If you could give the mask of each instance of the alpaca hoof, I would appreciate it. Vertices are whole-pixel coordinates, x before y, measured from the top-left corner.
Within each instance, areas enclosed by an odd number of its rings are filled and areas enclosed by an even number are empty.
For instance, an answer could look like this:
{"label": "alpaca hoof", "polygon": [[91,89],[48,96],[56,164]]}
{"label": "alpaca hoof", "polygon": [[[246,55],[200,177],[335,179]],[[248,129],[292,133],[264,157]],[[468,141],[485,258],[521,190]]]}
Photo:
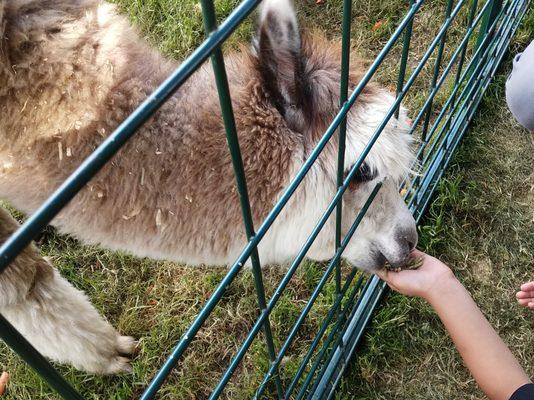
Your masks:
{"label": "alpaca hoof", "polygon": [[110,362],[106,374],[129,374],[133,372],[133,369],[131,365],[131,360],[128,358],[120,356],[115,356]]}
{"label": "alpaca hoof", "polygon": [[118,336],[116,343],[116,351],[109,361],[107,371],[104,373],[109,374],[130,373],[134,372],[131,365],[131,359],[128,357],[135,353],[137,349],[138,342],[133,337],[127,336]]}
{"label": "alpaca hoof", "polygon": [[131,364],[131,356],[136,352],[138,343],[135,339],[129,336],[123,336],[117,335],[114,346],[108,351],[101,351],[102,356],[99,360],[96,368],[82,368],[89,372],[108,375],[126,373],[132,373],[133,371]]}
{"label": "alpaca hoof", "polygon": [[133,337],[127,336],[119,336],[117,340],[117,350],[120,355],[125,356],[136,354],[138,350],[138,346],[139,342],[134,339]]}

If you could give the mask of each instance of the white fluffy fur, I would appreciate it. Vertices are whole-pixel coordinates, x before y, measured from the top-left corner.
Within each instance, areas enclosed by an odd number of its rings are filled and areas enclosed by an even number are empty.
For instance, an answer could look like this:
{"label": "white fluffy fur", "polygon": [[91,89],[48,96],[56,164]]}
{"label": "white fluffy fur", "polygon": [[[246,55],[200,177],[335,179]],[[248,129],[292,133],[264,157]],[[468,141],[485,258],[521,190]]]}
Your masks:
{"label": "white fluffy fur", "polygon": [[[405,109],[401,109],[399,119],[391,119],[364,161],[379,174],[373,181],[366,183],[356,194],[347,189],[344,195],[344,223],[342,235],[346,234],[360,209],[377,182],[384,181],[383,186],[344,252],[344,258],[363,269],[371,271],[377,268],[376,262],[371,255],[373,248],[378,250],[394,263],[403,263],[406,255],[404,250],[399,248],[396,232],[403,229],[411,229],[414,225],[413,218],[398,192],[398,182],[410,172],[409,167],[413,161],[412,144],[412,137],[398,132],[408,132],[409,124]],[[259,247],[262,261],[267,264],[283,263],[290,261],[303,245],[335,195],[336,162],[316,163],[309,172],[302,184],[264,238]],[[377,127],[384,119],[395,98],[383,90],[375,101],[363,110],[349,113],[346,144],[345,171],[353,166],[375,133]],[[310,249],[308,257],[315,260],[327,260],[334,255],[335,210]],[[302,165],[300,161],[294,163],[291,176],[295,176]]]}
{"label": "white fluffy fur", "polygon": [[59,362],[68,363],[80,369],[90,372],[104,374],[112,374],[122,372],[131,372],[129,360],[126,356],[132,353],[136,344],[133,338],[119,335],[113,327],[98,314],[85,294],[74,287],[54,270],[53,278],[49,280],[38,281],[26,301],[6,306],[0,306],[0,311],[27,340],[44,355]]}

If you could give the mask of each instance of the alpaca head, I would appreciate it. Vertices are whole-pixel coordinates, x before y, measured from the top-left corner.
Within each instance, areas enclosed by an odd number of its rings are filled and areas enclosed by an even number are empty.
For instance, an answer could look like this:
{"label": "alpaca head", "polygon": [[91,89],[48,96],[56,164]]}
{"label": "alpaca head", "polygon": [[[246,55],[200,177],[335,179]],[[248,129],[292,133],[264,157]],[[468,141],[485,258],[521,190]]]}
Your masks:
{"label": "alpaca head", "polygon": [[[258,72],[274,106],[282,116],[290,130],[312,148],[331,122],[339,109],[340,65],[340,48],[314,34],[301,36],[295,12],[290,0],[269,0],[261,7],[258,33],[253,42]],[[388,122],[351,182],[343,198],[343,233],[347,231],[377,183],[382,181],[383,185],[359,226],[344,254],[349,261],[360,268],[371,271],[382,267],[387,259],[392,265],[404,264],[418,241],[414,219],[399,194],[398,184],[410,170],[414,157],[406,110],[401,109],[398,118],[393,118]],[[394,97],[385,90],[370,83],[362,92],[347,116],[345,174],[355,165],[394,101]],[[317,198],[327,197],[332,199],[337,173],[337,133],[321,155],[316,171],[313,187],[308,189],[309,207],[314,207]],[[351,64],[349,91],[355,88],[361,77],[360,66],[355,59]]]}

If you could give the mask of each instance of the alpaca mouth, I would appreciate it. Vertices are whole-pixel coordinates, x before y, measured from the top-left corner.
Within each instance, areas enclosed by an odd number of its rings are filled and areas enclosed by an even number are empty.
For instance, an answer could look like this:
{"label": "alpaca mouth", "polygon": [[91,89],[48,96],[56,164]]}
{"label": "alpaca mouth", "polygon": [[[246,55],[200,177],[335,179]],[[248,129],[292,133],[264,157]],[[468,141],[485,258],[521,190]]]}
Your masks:
{"label": "alpaca mouth", "polygon": [[382,269],[388,262],[387,258],[379,251],[378,250],[375,257],[376,261],[376,264],[379,266],[378,269]]}
{"label": "alpaca mouth", "polygon": [[376,265],[375,269],[379,270],[384,269],[394,271],[399,271],[410,265],[414,258],[412,254],[412,251],[408,252],[405,256],[401,257],[389,258],[384,255],[378,248],[374,254],[375,264]]}

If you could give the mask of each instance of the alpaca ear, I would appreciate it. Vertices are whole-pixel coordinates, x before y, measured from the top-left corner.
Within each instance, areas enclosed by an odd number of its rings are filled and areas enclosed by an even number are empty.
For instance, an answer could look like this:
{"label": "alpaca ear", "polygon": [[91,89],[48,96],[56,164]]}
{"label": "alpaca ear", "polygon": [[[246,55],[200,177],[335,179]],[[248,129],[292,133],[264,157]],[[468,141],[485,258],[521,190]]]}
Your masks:
{"label": "alpaca ear", "polygon": [[265,0],[260,10],[260,18],[257,36],[254,42],[259,63],[258,67],[264,84],[275,106],[286,120],[290,128],[298,130],[302,129],[306,120],[307,106],[310,96],[306,96],[308,90],[305,80],[301,47],[301,39],[296,16],[291,0]]}
{"label": "alpaca ear", "polygon": [[5,5],[3,1],[0,1],[0,57],[2,57],[3,45],[5,41],[5,31],[6,21],[4,17],[5,15]]}
{"label": "alpaca ear", "polygon": [[5,4],[2,0],[0,3],[0,37],[3,37],[3,34],[5,26],[4,14]]}
{"label": "alpaca ear", "polygon": [[6,12],[6,8],[4,0],[0,0],[0,67],[3,67],[4,65],[9,59],[7,51],[8,51],[7,47],[6,28],[7,23]]}
{"label": "alpaca ear", "polygon": [[[9,61],[7,45],[7,40],[5,36],[5,30],[7,22],[5,18],[5,3],[0,0],[0,81],[7,82],[7,78],[13,73],[9,67]],[[0,88],[0,93],[2,92],[2,88]]]}

